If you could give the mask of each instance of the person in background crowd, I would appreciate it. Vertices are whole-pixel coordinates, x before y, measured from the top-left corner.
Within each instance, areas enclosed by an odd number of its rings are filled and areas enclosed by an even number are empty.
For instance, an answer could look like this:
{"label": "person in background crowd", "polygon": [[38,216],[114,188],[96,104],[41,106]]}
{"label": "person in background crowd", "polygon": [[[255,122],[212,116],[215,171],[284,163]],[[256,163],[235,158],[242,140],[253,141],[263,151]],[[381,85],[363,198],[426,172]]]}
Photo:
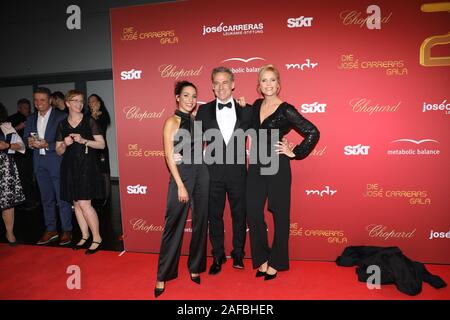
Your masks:
{"label": "person in background crowd", "polygon": [[33,150],[33,164],[34,170],[38,183],[41,195],[41,199],[43,207],[46,230],[37,243],[38,244],[46,244],[56,240],[60,237],[57,230],[56,213],[56,204],[58,204],[60,219],[63,233],[60,241],[60,245],[66,245],[71,243],[72,231],[72,214],[70,204],[60,199],[60,166],[62,158],[55,152],[56,142],[56,131],[59,123],[67,117],[67,114],[50,106],[51,95],[49,88],[39,87],[34,91],[33,97],[35,106],[38,111],[30,115],[26,122],[24,136],[24,140],[28,147]]}
{"label": "person in background crowd", "polygon": [[100,170],[102,174],[105,185],[105,199],[102,205],[106,204],[107,200],[109,199],[111,187],[110,172],[110,165],[108,144],[107,142],[106,135],[107,130],[111,123],[111,119],[108,111],[101,97],[96,94],[92,94],[88,97],[89,115],[96,121],[100,128],[105,142],[105,148],[97,151],[97,153],[100,165]]}
{"label": "person in background crowd", "polygon": [[73,247],[75,250],[84,248],[88,241],[89,237],[89,229],[92,234],[92,242],[89,248],[84,252],[87,254],[94,254],[101,248],[102,240],[99,229],[99,221],[97,213],[92,206],[92,199],[102,199],[104,192],[104,188],[98,163],[96,150],[100,150],[105,148],[105,142],[101,130],[94,119],[88,116],[83,114],[84,96],[79,90],[70,90],[66,95],[65,99],[69,112],[68,117],[60,122],[56,134],[56,150],[58,154],[63,156],[61,167],[61,199],[73,203],[75,209],[75,213],[82,235],[81,240]]}
{"label": "person in background crowd", "polygon": [[25,147],[22,140],[10,122],[7,122],[7,111],[5,106],[0,102],[0,209],[6,229],[6,236],[8,243],[12,246],[18,245],[14,233],[14,207],[25,201],[25,197],[23,193],[16,165],[12,156],[16,151],[23,153],[25,152]]}
{"label": "person in background crowd", "polygon": [[53,108],[56,108],[60,110],[61,111],[68,113],[68,109],[66,107],[65,102],[65,98],[64,94],[60,91],[56,91],[52,93],[51,98],[51,104]]}
{"label": "person in background crowd", "polygon": [[[25,152],[24,154],[20,152],[16,152],[14,155],[14,159],[16,163],[26,200],[21,209],[28,210],[32,210],[38,207],[40,203],[39,199],[37,183],[33,173],[33,157],[31,152]],[[30,114],[31,110],[31,104],[28,99],[22,98],[17,101],[17,107],[18,111],[14,114],[8,117],[8,120],[17,132],[21,138],[23,138],[25,125],[27,118]]]}

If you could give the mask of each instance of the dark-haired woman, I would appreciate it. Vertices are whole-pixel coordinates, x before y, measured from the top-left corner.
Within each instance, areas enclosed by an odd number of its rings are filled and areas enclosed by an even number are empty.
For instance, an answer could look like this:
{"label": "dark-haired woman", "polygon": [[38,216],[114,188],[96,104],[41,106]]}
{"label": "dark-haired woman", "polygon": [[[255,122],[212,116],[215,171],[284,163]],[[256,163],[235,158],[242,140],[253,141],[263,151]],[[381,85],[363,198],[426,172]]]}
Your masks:
{"label": "dark-haired woman", "polygon": [[[165,217],[165,225],[161,243],[156,284],[154,292],[156,298],[163,293],[165,288],[165,282],[178,277],[178,267],[181,251],[183,234],[189,207],[192,207],[192,233],[189,251],[188,266],[191,280],[200,285],[200,273],[204,272],[206,267],[207,224],[209,187],[209,175],[207,167],[202,161],[202,154],[198,155],[194,154],[194,140],[200,139],[200,144],[203,136],[194,136],[194,119],[191,114],[197,103],[197,90],[194,84],[187,81],[180,81],[175,84],[175,95],[177,107],[174,114],[165,121],[163,132],[164,149],[166,163],[170,172],[170,176]],[[173,157],[174,153],[182,153],[182,161],[176,163]],[[201,128],[195,131],[201,132]]]}
{"label": "dark-haired woman", "polygon": [[91,94],[88,99],[89,114],[97,123],[101,130],[103,138],[105,142],[105,148],[100,150],[96,150],[98,158],[100,171],[102,175],[105,187],[105,198],[103,202],[103,206],[109,198],[111,189],[110,170],[109,152],[106,134],[107,130],[111,123],[111,118],[108,111],[102,98],[96,94]]}

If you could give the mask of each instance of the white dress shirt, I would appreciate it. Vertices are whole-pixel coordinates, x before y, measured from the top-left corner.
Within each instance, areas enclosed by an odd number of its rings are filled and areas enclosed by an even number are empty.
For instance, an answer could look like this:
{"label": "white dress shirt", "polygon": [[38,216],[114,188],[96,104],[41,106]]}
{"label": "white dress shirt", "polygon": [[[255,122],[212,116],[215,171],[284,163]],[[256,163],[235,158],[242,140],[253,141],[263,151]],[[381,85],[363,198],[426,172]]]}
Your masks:
{"label": "white dress shirt", "polygon": [[[229,144],[228,143],[233,133],[235,124],[237,119],[236,114],[234,100],[232,97],[227,101],[223,102],[216,99],[216,118],[221,132],[224,139],[225,144]],[[229,102],[231,102],[231,108],[225,107],[219,110],[218,103],[221,103],[225,104]]]}
{"label": "white dress shirt", "polygon": [[[46,112],[45,116],[41,116],[40,112],[38,112],[37,123],[37,131],[39,139],[45,139],[45,134],[47,125],[50,115],[52,111],[52,107],[50,107],[50,109]],[[42,149],[39,149],[39,153],[42,155],[45,155],[46,153],[44,148],[40,148]]]}

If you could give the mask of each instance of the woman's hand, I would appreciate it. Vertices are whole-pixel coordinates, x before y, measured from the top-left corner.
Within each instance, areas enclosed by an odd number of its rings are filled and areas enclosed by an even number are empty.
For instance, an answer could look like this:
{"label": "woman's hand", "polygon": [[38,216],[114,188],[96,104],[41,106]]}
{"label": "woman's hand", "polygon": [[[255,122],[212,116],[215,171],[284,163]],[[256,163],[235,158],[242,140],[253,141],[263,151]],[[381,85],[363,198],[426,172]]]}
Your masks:
{"label": "woman's hand", "polygon": [[64,138],[64,144],[67,146],[71,146],[69,145],[73,144],[74,141],[70,135]]}
{"label": "woman's hand", "polygon": [[173,159],[175,163],[179,162],[183,160],[183,156],[179,153],[175,153],[174,155],[173,153]]}
{"label": "woman's hand", "polygon": [[4,150],[8,149],[10,145],[6,142],[4,141],[0,141],[0,150]]}
{"label": "woman's hand", "polygon": [[290,146],[288,140],[285,138],[283,138],[281,142],[279,141],[274,145],[276,149],[275,150],[277,154],[283,154],[289,157],[290,158],[294,158],[295,156],[295,155],[292,150],[294,148]]}
{"label": "woman's hand", "polygon": [[85,139],[79,134],[71,134],[70,136],[72,137],[73,141],[74,141],[80,144],[84,144],[86,140],[87,139]]}
{"label": "woman's hand", "polygon": [[241,97],[237,99],[238,104],[242,107],[246,107],[246,104],[245,97]]}
{"label": "woman's hand", "polygon": [[189,200],[189,196],[187,191],[185,187],[183,186],[178,188],[178,200],[183,203],[187,203]]}

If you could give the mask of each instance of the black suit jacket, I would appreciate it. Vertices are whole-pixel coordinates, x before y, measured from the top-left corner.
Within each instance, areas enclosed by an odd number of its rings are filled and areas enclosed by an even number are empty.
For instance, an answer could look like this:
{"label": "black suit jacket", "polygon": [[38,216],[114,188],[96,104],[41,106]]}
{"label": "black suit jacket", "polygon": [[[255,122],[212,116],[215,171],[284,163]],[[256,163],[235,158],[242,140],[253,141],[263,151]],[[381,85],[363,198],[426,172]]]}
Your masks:
{"label": "black suit jacket", "polygon": [[[253,108],[249,105],[241,108],[235,99],[236,122],[232,136],[227,146],[225,143],[218,124],[216,114],[216,99],[199,107],[195,121],[202,121],[202,129],[206,140],[205,161],[208,166],[211,180],[221,180],[225,174],[230,178],[239,179],[245,179],[246,175],[246,152],[245,147],[246,141],[244,133],[250,126],[252,117]],[[217,134],[212,137],[210,135],[213,131],[206,131],[214,128]],[[219,152],[220,150],[223,156],[221,158]],[[229,159],[227,160],[227,153]]]}

